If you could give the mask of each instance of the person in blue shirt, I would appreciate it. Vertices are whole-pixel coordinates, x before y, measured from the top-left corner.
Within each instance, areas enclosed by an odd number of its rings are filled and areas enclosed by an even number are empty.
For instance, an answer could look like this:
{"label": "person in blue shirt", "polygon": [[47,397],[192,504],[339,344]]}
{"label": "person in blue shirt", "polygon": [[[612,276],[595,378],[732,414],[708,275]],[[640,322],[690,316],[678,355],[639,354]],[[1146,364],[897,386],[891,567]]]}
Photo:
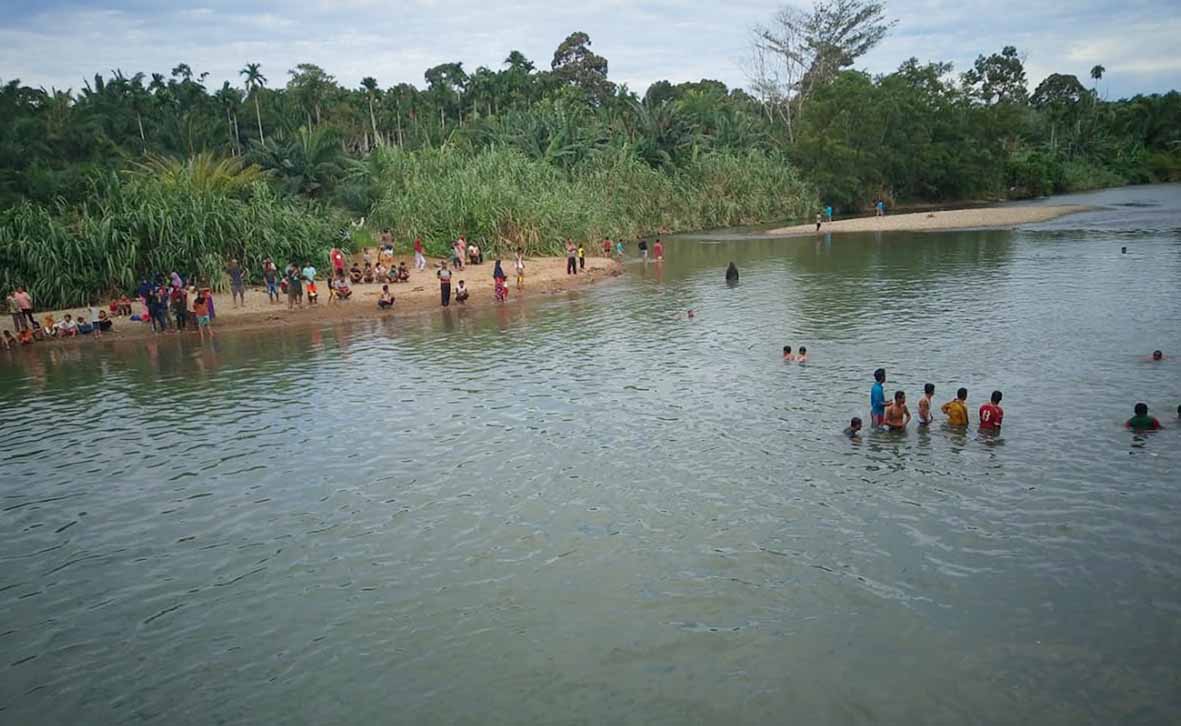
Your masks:
{"label": "person in blue shirt", "polygon": [[874,371],[875,382],[871,388],[870,400],[871,408],[871,425],[876,428],[883,426],[886,401],[883,386],[886,379],[886,372],[884,368],[879,368]]}
{"label": "person in blue shirt", "polygon": [[830,205],[826,205],[824,211],[827,222],[832,222],[833,218],[833,209]]}

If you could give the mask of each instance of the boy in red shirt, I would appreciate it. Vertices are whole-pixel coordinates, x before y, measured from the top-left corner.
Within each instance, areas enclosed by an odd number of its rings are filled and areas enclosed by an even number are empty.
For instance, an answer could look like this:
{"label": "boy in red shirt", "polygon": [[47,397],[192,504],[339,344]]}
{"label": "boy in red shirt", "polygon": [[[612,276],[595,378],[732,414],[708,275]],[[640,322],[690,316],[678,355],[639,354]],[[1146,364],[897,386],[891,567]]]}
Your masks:
{"label": "boy in red shirt", "polygon": [[1003,420],[1004,412],[999,404],[1002,399],[1002,393],[998,390],[992,393],[990,403],[983,404],[979,409],[979,425],[981,429],[999,430]]}

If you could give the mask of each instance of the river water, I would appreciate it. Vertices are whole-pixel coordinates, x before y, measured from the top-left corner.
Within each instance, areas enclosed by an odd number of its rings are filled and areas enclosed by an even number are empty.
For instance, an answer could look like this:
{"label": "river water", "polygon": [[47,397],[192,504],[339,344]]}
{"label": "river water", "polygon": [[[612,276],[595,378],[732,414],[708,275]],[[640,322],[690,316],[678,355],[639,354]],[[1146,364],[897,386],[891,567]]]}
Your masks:
{"label": "river water", "polygon": [[[1077,196],[1097,210],[1020,230],[768,240],[729,235],[671,240],[664,268],[632,262],[621,281],[484,312],[459,310],[341,326],[220,335],[211,345],[195,338],[29,350],[0,357],[0,722],[7,724],[374,724],[770,724],[1168,724],[1181,712],[1181,526],[1181,186],[1157,186]],[[966,385],[972,416],[993,388],[1004,390],[1005,426],[998,438],[934,427],[849,441],[839,433],[852,415],[866,416],[872,370],[881,365],[913,404],[929,381],[940,403]],[[1141,399],[1170,429],[1133,436],[1121,425]],[[810,365],[783,364],[782,345],[808,346]],[[742,270],[741,285],[728,289],[721,275],[730,259]],[[1156,364],[1143,359],[1156,347],[1174,357]]]}

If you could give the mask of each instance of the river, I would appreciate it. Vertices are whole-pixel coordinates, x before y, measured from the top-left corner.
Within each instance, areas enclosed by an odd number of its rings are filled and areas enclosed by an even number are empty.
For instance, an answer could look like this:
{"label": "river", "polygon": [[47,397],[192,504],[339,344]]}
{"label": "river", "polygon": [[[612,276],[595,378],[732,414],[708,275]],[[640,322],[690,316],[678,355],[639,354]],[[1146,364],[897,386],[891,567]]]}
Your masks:
{"label": "river", "polygon": [[[1169,724],[1181,713],[1181,259],[1181,185],[1112,190],[1051,200],[1096,205],[1095,211],[1016,230],[758,240],[735,234],[671,239],[664,266],[630,261],[620,281],[504,307],[217,337],[37,347],[0,358],[0,722],[8,724],[687,724]],[[973,427],[841,436],[851,415],[866,417],[873,370],[882,365],[913,406],[929,381],[940,404],[966,385]],[[994,388],[1004,391],[1005,427],[996,438],[976,434],[976,409]],[[1169,429],[1139,436],[1122,428],[1139,400]],[[809,365],[784,364],[782,345],[808,346]],[[723,268],[733,259],[743,274],[738,287],[723,285]],[[1144,360],[1157,347],[1171,358]]]}

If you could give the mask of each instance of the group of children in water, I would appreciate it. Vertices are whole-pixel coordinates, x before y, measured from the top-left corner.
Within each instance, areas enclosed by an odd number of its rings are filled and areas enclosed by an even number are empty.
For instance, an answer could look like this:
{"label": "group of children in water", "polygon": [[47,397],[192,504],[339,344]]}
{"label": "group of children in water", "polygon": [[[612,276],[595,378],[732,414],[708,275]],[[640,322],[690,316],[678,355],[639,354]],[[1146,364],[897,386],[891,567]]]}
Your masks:
{"label": "group of children in water", "polygon": [[[891,400],[887,400],[885,393],[886,371],[883,367],[874,371],[874,381],[870,393],[870,416],[872,429],[887,431],[904,431],[913,418],[907,404],[905,392],[899,390],[895,391]],[[980,430],[994,433],[1000,430],[1004,416],[1004,411],[1000,404],[1004,394],[996,389],[991,395],[989,401],[979,407],[978,416]],[[941,406],[940,410],[947,418],[948,425],[961,428],[969,426],[969,413],[967,405],[968,390],[962,387],[957,390],[956,397]],[[935,388],[934,384],[927,383],[917,405],[919,426],[927,426],[934,422],[933,409]],[[858,435],[863,425],[860,417],[853,417],[844,433],[851,438]]]}
{"label": "group of children in water", "polygon": [[[904,391],[896,390],[891,400],[885,396],[886,369],[879,368],[873,372],[875,381],[870,390],[870,412],[871,426],[874,430],[900,432],[905,430],[912,419]],[[993,390],[988,401],[978,408],[979,431],[991,433],[999,433],[1004,417],[1004,411],[1000,404],[1003,398],[1002,390]],[[940,409],[950,427],[965,428],[970,424],[967,402],[968,390],[960,386],[955,398],[943,404]],[[1149,416],[1147,403],[1135,403],[1133,416],[1125,423],[1125,427],[1138,432],[1159,430],[1165,427],[1156,418]],[[935,385],[927,382],[917,405],[919,426],[927,426],[934,422],[932,411],[934,403]],[[858,436],[863,427],[861,417],[853,417],[843,434],[851,438]],[[800,360],[792,357],[790,346],[784,346],[784,360]],[[1160,361],[1163,357],[1160,351],[1154,351],[1153,360]],[[806,360],[806,349],[801,347],[800,352]],[[1176,412],[1181,419],[1181,404]]]}

